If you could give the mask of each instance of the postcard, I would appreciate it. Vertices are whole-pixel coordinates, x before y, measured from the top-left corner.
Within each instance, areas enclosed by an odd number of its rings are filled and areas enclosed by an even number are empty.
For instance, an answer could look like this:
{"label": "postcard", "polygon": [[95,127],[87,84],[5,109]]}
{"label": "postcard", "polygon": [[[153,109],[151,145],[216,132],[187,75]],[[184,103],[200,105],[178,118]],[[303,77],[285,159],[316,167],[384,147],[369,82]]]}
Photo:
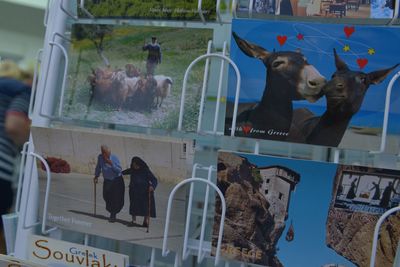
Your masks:
{"label": "postcard", "polygon": [[[84,8],[97,18],[123,18],[130,19],[134,18],[143,19],[153,19],[176,20],[201,20],[200,16],[198,12],[198,1],[186,0],[176,0],[172,1],[162,0],[148,0],[144,1],[128,0],[123,1],[117,0],[99,0],[95,1],[86,1]],[[203,15],[206,20],[215,20],[216,16],[216,0],[202,0],[202,9]],[[225,2],[221,1],[222,9],[226,8]]]}
{"label": "postcard", "polygon": [[394,14],[395,5],[395,1],[391,0],[372,0],[371,3],[371,18],[393,18]]}
{"label": "postcard", "polygon": [[[193,142],[189,140],[166,138],[153,138],[143,135],[133,135],[96,129],[85,129],[39,128],[35,127],[32,132],[36,152],[45,158],[51,171],[51,183],[47,216],[47,225],[80,232],[92,234],[151,247],[161,248],[163,239],[168,198],[175,185],[189,176],[189,172],[192,167],[194,151]],[[180,191],[174,196],[170,227],[170,238],[171,250],[179,249],[182,242],[184,227],[185,205],[185,191]],[[44,196],[47,180],[45,166],[41,163],[39,175],[39,183],[41,192],[40,207],[43,207]]]}
{"label": "postcard", "polygon": [[[378,149],[381,136],[385,106],[386,90],[392,77],[399,71],[400,56],[396,44],[400,42],[400,33],[395,27],[365,26],[295,22],[238,19],[233,21],[231,48],[231,58],[238,66],[241,76],[241,85],[235,131],[236,136],[321,145],[325,146],[374,150]],[[236,76],[231,68],[229,78],[225,127],[225,134],[230,136],[236,90]],[[390,121],[399,119],[400,107],[392,105],[390,109]],[[398,135],[400,130],[399,124],[389,123],[389,135]],[[399,90],[392,95],[391,101],[399,101]],[[399,84],[395,83],[393,89],[398,89]]]}
{"label": "postcard", "polygon": [[[62,116],[69,119],[82,120],[165,129],[177,129],[184,74],[187,68],[194,59],[207,52],[207,42],[213,38],[213,30],[197,28],[182,28],[147,26],[126,26],[108,25],[74,24],[72,31],[72,43],[69,50],[69,59],[68,76],[62,110]],[[203,79],[201,63],[193,68],[193,73],[190,77],[190,90],[186,91],[185,108],[184,125],[185,130],[194,130],[197,125],[197,115],[200,101],[199,90],[201,90]]]}
{"label": "postcard", "polygon": [[[335,184],[327,221],[327,245],[339,254],[346,258],[358,266],[368,266],[371,254],[372,242],[375,226],[380,216],[389,209],[398,206],[400,202],[400,171],[359,166],[340,165],[337,170],[335,177]],[[377,248],[376,262],[375,266],[393,266],[398,244],[398,239],[393,239],[396,235],[393,231],[400,228],[400,213],[394,213],[381,225],[379,244]]]}
{"label": "postcard", "polygon": [[45,265],[51,267],[83,266],[120,267],[124,267],[129,265],[129,256],[92,247],[82,245],[41,236],[33,235],[29,238],[31,244],[28,248],[28,258],[33,262]]}
{"label": "postcard", "polygon": [[237,0],[236,11],[239,12],[250,12],[250,8],[253,14],[267,14],[293,16],[311,16],[325,18],[368,18],[372,17],[377,18],[386,18],[389,13],[385,10],[381,10],[386,6],[384,5],[376,6],[373,12],[371,6],[374,7],[374,5],[367,1],[359,0],[351,0],[347,1],[339,0],[307,0],[303,1],[299,0]]}
{"label": "postcard", "polygon": [[257,13],[270,14],[274,15],[276,11],[276,7],[277,1],[271,0],[237,0],[236,3],[236,11],[239,12],[249,12],[250,10],[250,5],[252,5],[252,13]]}
{"label": "postcard", "polygon": [[22,260],[11,256],[5,255],[0,254],[0,267],[43,267],[46,265],[40,265],[30,261],[26,260]]}
{"label": "postcard", "polygon": [[[398,205],[400,190],[400,171],[384,170],[365,167],[357,167],[345,165],[257,155],[224,151],[219,151],[218,159],[217,185],[225,197],[226,209],[221,254],[224,258],[270,267],[295,266],[342,266],[346,267],[367,266],[371,251],[374,226],[380,215],[390,207]],[[386,251],[397,251],[397,241],[390,240],[388,231],[399,228],[400,218],[397,214],[388,222],[384,240],[381,239],[382,245]],[[215,253],[221,216],[221,202],[217,196],[212,241],[213,253]],[[392,266],[396,253],[385,253],[381,248],[378,252],[378,266]]]}

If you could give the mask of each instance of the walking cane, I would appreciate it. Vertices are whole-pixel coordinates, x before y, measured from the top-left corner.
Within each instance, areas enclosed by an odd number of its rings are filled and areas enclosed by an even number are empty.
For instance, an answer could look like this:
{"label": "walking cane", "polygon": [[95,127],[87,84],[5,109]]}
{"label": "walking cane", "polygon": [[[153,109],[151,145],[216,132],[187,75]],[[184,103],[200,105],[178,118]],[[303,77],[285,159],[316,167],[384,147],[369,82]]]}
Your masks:
{"label": "walking cane", "polygon": [[95,179],[94,182],[94,215],[96,215],[96,190],[97,192],[96,187],[97,184]]}
{"label": "walking cane", "polygon": [[149,185],[148,196],[148,216],[147,229],[146,233],[150,232],[149,231],[150,217],[151,211],[150,213],[151,209],[151,196],[150,187]]}

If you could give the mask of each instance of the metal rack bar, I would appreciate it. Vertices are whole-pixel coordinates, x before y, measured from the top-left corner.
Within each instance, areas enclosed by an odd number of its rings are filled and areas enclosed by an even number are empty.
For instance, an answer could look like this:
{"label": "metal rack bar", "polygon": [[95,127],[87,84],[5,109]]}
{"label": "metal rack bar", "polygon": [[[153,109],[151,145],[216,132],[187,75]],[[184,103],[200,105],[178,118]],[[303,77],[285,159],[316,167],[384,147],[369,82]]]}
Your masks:
{"label": "metal rack bar", "polygon": [[333,162],[338,164],[340,159],[340,149],[334,149],[334,157]]}
{"label": "metal rack bar", "polygon": [[32,118],[32,117],[34,106],[34,100],[36,97],[37,87],[38,77],[39,73],[38,75],[39,61],[41,64],[41,58],[43,53],[43,49],[39,49],[36,55],[36,63],[34,69],[34,73],[32,85],[31,94],[28,112],[28,116],[31,120]]}
{"label": "metal rack bar", "polygon": [[85,6],[85,2],[84,0],[80,0],[80,4],[79,6],[82,11],[90,18],[94,18],[94,16],[83,6]]}
{"label": "metal rack bar", "polygon": [[55,227],[54,227],[48,230],[46,230],[46,225],[48,210],[48,202],[50,190],[51,181],[51,177],[50,168],[47,162],[43,157],[36,153],[32,152],[28,154],[40,160],[43,164],[45,166],[47,178],[45,196],[42,221],[42,226],[41,231],[43,235],[46,235],[55,230],[59,228]]}
{"label": "metal rack bar", "polygon": [[376,256],[378,239],[379,239],[379,234],[380,228],[382,224],[386,219],[387,217],[396,212],[400,211],[400,206],[390,209],[383,214],[378,220],[377,224],[376,224],[374,232],[372,248],[371,252],[370,267],[375,267]]}
{"label": "metal rack bar", "polygon": [[249,18],[252,18],[253,12],[254,1],[253,0],[249,0]]}
{"label": "metal rack bar", "polygon": [[[30,196],[30,192],[29,190],[27,196],[26,194],[26,199],[24,212],[23,219],[22,228],[26,230],[35,227],[40,224],[40,221],[37,221],[31,224],[27,225],[26,220],[28,216],[27,215],[28,209],[25,207],[28,207],[29,200]],[[28,184],[29,185],[28,188],[31,188],[32,182],[32,175],[29,175]],[[32,169],[34,164],[34,160],[32,160],[30,169]],[[29,155],[29,153],[26,154]]]}
{"label": "metal rack bar", "polygon": [[[210,58],[207,58],[206,60],[204,74],[203,78],[203,82],[201,94],[200,108],[199,113],[198,119],[197,132],[200,132],[201,128],[202,121],[204,108],[205,98],[207,85],[208,79],[209,68],[210,62]],[[208,43],[207,51],[207,55],[211,54],[212,45],[212,41],[210,40]]]}
{"label": "metal rack bar", "polygon": [[[205,193],[203,210],[202,221],[200,237],[200,241],[198,250],[197,261],[199,264],[203,261],[206,254],[203,250],[204,239],[206,222],[207,218],[208,207],[209,197],[209,185],[207,185],[206,188],[206,193]],[[213,169],[213,165],[208,168],[208,173],[207,180],[211,182],[211,177]]]}
{"label": "metal rack bar", "polygon": [[[223,60],[222,59],[221,63],[219,80],[217,93],[216,108],[214,119],[213,132],[215,134],[217,133],[218,121],[220,105],[222,91],[223,75],[224,75],[225,61]],[[228,42],[224,41],[222,55],[227,56],[226,51],[227,53],[227,43]]]}
{"label": "metal rack bar", "polygon": [[78,21],[78,16],[74,15],[68,10],[64,7],[64,0],[61,0],[60,2],[60,6],[59,6],[62,11],[70,17],[76,21],[77,19]]}
{"label": "metal rack bar", "polygon": [[237,18],[237,11],[236,13],[237,5],[237,1],[239,0],[233,0],[232,3],[232,14],[233,18]]}
{"label": "metal rack bar", "polygon": [[85,234],[84,237],[84,245],[87,246],[89,245],[89,234]]}
{"label": "metal rack bar", "polygon": [[15,209],[17,214],[20,212],[21,201],[22,183],[24,172],[24,168],[26,164],[26,157],[28,145],[30,144],[29,140],[28,142],[25,142],[22,148],[21,153],[21,160],[20,164],[18,181],[17,192]]}
{"label": "metal rack bar", "polygon": [[181,266],[181,260],[180,255],[181,254],[177,253],[175,255],[174,267],[178,267]]}
{"label": "metal rack bar", "polygon": [[392,78],[389,83],[387,89],[386,93],[385,106],[384,113],[383,126],[381,136],[381,140],[380,149],[376,151],[371,151],[371,153],[376,154],[382,153],[385,151],[387,136],[388,126],[390,107],[391,93],[395,82],[400,76],[400,71],[398,71]]}
{"label": "metal rack bar", "polygon": [[221,26],[223,23],[222,24],[221,12],[220,14],[221,8],[221,0],[217,0],[216,5],[216,10],[217,20]]}
{"label": "metal rack bar", "polygon": [[[224,197],[222,193],[218,187],[213,183],[207,180],[200,178],[189,178],[177,184],[171,192],[168,201],[166,221],[164,232],[163,245],[162,250],[162,254],[164,257],[168,255],[169,251],[167,248],[168,236],[170,219],[171,213],[172,201],[175,194],[177,190],[188,183],[192,183],[196,182],[205,183],[212,187],[218,194],[221,200],[222,210],[217,246],[215,260],[215,266],[217,266],[220,260],[221,247],[223,232],[224,223],[226,210],[226,205]],[[183,249],[183,257],[185,254],[186,246]],[[186,228],[190,227],[187,223]]]}
{"label": "metal rack bar", "polygon": [[188,76],[191,70],[195,64],[204,59],[212,57],[220,58],[220,59],[228,61],[232,66],[236,72],[237,80],[235,100],[233,117],[232,122],[231,136],[234,136],[235,129],[236,125],[236,121],[238,105],[240,89],[241,82],[240,73],[238,68],[236,64],[228,57],[227,56],[215,53],[210,53],[212,54],[205,54],[200,56],[193,61],[192,62],[186,70],[184,77],[183,82],[181,97],[181,103],[179,115],[178,127],[178,131],[182,130],[183,119],[185,99],[187,84]]}
{"label": "metal rack bar", "polygon": [[[190,219],[192,207],[194,190],[194,185],[192,182],[190,185],[188,203],[188,207],[186,219],[186,224],[187,226],[190,225]],[[184,249],[188,246],[189,232],[189,227],[185,227],[184,240],[183,245],[184,251],[183,249],[183,254],[182,259],[185,260],[186,260],[189,255],[189,253]],[[195,163],[193,166],[192,171],[192,178],[196,177],[196,172],[199,167],[199,164]]]}
{"label": "metal rack bar", "polygon": [[392,18],[388,24],[389,25],[391,25],[398,19],[400,7],[399,4],[400,6],[400,0],[396,0],[394,4],[394,13]]}
{"label": "metal rack bar", "polygon": [[261,142],[257,141],[255,143],[254,153],[255,155],[259,155],[259,151],[260,143]]}
{"label": "metal rack bar", "polygon": [[152,247],[150,260],[149,267],[154,267],[155,265],[155,254],[156,250],[157,249],[153,248]]}
{"label": "metal rack bar", "polygon": [[47,27],[49,15],[49,10],[50,0],[47,0],[45,11],[44,15],[44,19],[43,23],[45,27]]}
{"label": "metal rack bar", "polygon": [[206,24],[206,22],[202,9],[202,0],[198,0],[198,6],[197,10],[202,22],[205,24]]}
{"label": "metal rack bar", "polygon": [[[65,48],[61,45],[55,42],[48,42],[51,47],[55,46],[59,48],[62,52],[65,58],[65,62],[64,73],[61,90],[60,102],[59,107],[58,113],[59,117],[62,117],[62,111],[64,98],[65,90],[65,86],[68,68],[69,61],[67,52]],[[47,83],[47,79],[46,78],[43,88],[44,88],[44,92],[42,95],[41,101],[41,105],[39,115],[49,118],[53,118],[53,116],[45,114],[43,112],[44,97]],[[49,64],[51,60],[52,50],[54,49],[51,49],[49,59]],[[46,77],[48,73],[48,69],[46,75]]]}

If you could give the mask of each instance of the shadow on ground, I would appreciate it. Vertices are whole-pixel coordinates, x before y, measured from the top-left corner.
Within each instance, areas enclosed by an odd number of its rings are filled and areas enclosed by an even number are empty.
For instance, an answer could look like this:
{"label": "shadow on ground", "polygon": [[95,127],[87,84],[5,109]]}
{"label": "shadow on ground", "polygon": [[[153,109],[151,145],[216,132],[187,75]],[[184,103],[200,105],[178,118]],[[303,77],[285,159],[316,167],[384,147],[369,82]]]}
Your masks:
{"label": "shadow on ground", "polygon": [[[85,212],[76,210],[67,210],[70,212],[77,214],[88,216],[90,217],[99,219],[109,221],[109,217],[102,215]],[[120,223],[127,226],[132,227],[145,227],[141,224],[133,223],[132,222],[116,218],[115,223]]]}

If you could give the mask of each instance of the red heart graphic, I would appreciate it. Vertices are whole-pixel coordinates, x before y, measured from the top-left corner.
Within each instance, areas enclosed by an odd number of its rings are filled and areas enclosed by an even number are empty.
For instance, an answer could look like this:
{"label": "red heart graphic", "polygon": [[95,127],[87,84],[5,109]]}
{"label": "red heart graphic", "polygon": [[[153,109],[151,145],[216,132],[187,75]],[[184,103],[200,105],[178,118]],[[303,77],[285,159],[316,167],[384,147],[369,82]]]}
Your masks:
{"label": "red heart graphic", "polygon": [[345,34],[348,39],[355,31],[355,27],[354,26],[348,27],[350,26],[345,26],[344,29]]}
{"label": "red heart graphic", "polygon": [[360,69],[362,69],[367,65],[368,61],[368,59],[364,58],[361,58],[357,59],[357,64],[359,65]]}
{"label": "red heart graphic", "polygon": [[281,46],[284,45],[287,39],[287,36],[283,35],[284,36],[278,35],[277,38],[278,41]]}
{"label": "red heart graphic", "polygon": [[252,126],[250,125],[243,125],[242,127],[243,133],[247,135],[248,133],[249,135],[251,128],[252,130]]}

